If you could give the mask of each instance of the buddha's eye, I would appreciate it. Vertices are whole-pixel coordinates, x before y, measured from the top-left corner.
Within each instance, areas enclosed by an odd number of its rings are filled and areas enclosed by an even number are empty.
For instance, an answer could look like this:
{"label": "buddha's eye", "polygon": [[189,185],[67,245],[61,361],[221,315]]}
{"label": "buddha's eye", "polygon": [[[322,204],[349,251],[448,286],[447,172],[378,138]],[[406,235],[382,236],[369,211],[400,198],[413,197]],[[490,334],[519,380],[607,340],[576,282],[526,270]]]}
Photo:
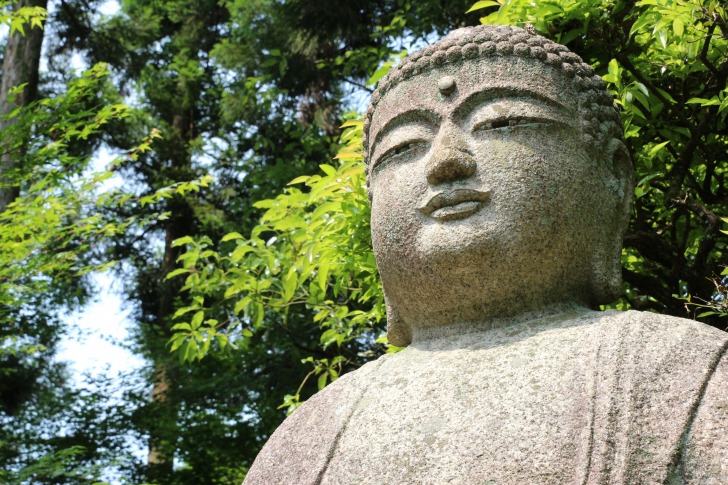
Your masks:
{"label": "buddha's eye", "polygon": [[429,147],[429,143],[421,140],[412,140],[400,144],[388,150],[375,161],[372,170],[388,162],[402,159],[403,160],[414,157],[426,151]]}
{"label": "buddha's eye", "polygon": [[523,117],[510,117],[508,118],[500,118],[486,121],[476,124],[473,129],[473,132],[479,132],[495,130],[505,130],[516,127],[523,126],[536,126],[548,124],[553,122],[553,120],[541,118]]}

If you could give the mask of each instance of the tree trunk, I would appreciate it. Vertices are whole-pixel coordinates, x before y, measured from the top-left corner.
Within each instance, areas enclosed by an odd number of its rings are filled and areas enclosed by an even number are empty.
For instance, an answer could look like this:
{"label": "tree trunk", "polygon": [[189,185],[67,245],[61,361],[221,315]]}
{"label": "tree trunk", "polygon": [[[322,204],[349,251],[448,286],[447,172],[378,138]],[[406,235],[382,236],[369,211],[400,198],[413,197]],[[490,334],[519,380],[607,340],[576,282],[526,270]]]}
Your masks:
{"label": "tree trunk", "polygon": [[[153,475],[169,476],[172,472],[175,447],[172,442],[177,434],[175,427],[176,409],[170,398],[169,393],[173,377],[170,374],[171,357],[164,347],[156,357],[155,370],[152,392],[152,405],[160,419],[150,430],[148,464]],[[165,275],[177,268],[177,259],[182,252],[182,247],[173,247],[174,240],[189,234],[192,215],[187,203],[181,200],[172,199],[168,208],[170,215],[165,228],[165,243],[163,259],[159,270],[160,280],[159,297],[156,315],[157,333],[163,337],[163,346],[171,336],[172,316],[175,310],[175,302],[181,286],[179,278],[166,280]],[[185,113],[177,113],[173,120],[173,139],[169,141],[174,144],[172,165],[178,173],[189,172],[191,168],[191,157],[187,146],[193,137],[189,124],[190,117]]]}
{"label": "tree trunk", "polygon": [[[151,432],[149,442],[149,450],[147,462],[150,467],[155,469],[157,473],[167,474],[172,471],[173,457],[169,450],[171,449],[165,438],[162,434]],[[165,414],[165,408],[168,404],[169,380],[168,369],[165,362],[158,362],[155,366],[154,380],[151,399],[156,414],[161,415]]]}
{"label": "tree trunk", "polygon": [[[0,116],[8,114],[18,106],[25,106],[36,99],[39,75],[39,66],[44,30],[25,25],[25,36],[16,31],[9,37],[5,50],[2,71],[2,80],[0,84]],[[13,154],[3,153],[0,156],[0,212],[3,212],[6,208],[18,195],[18,188],[7,174],[16,167],[17,162]],[[13,7],[16,11],[23,7],[47,7],[47,0],[18,0]],[[11,89],[22,84],[26,84],[25,88],[13,102],[9,102],[8,95]],[[7,128],[13,121],[0,118],[0,130]]]}

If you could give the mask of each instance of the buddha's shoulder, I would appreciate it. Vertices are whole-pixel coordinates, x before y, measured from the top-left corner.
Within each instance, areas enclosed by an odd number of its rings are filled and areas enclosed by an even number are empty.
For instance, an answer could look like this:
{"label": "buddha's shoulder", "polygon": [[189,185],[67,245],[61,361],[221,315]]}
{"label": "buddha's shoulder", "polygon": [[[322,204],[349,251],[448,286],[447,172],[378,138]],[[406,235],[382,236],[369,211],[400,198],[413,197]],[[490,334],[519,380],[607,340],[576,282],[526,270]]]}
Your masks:
{"label": "buddha's shoulder", "polygon": [[724,359],[728,345],[728,333],[696,321],[648,312],[630,311],[623,312],[609,311],[600,316],[590,330],[590,337],[598,348],[597,357],[599,370],[606,375],[618,375],[629,374],[635,388],[645,388],[644,393],[655,399],[664,399],[663,393],[685,393],[690,386],[692,393],[699,393],[702,385],[710,378],[719,361]]}
{"label": "buddha's shoulder", "polygon": [[633,374],[634,387],[629,392],[640,401],[641,409],[652,409],[654,412],[644,412],[642,418],[646,424],[645,428],[652,431],[680,424],[680,434],[672,442],[673,463],[678,463],[673,469],[675,482],[690,484],[728,484],[728,434],[724,431],[728,416],[728,333],[695,321],[651,313],[631,311],[606,315],[600,325],[619,337],[613,339],[617,344],[608,352],[615,352],[609,359],[604,359],[604,366],[608,367],[618,360]]}
{"label": "buddha's shoulder", "polygon": [[343,376],[313,396],[291,414],[271,436],[257,457],[246,477],[245,484],[308,484],[318,483],[318,475],[325,469],[338,439],[357,403],[365,392],[369,382],[368,376],[392,356],[385,355],[376,360],[368,363],[357,370]]}
{"label": "buddha's shoulder", "polygon": [[707,485],[728,483],[728,435],[725,428],[725,424],[728,420],[728,356],[725,344],[719,357],[715,359],[710,369],[709,376],[705,381],[700,400],[694,411],[690,428],[680,452],[681,466],[684,476],[684,483],[707,484]]}
{"label": "buddha's shoulder", "polygon": [[[629,346],[642,352],[645,348],[656,347],[664,351],[669,349],[687,356],[694,353],[704,353],[710,349],[719,350],[728,344],[728,332],[717,329],[696,321],[672,316],[640,311],[607,311],[597,318],[596,325],[594,329],[595,335],[599,338],[618,342],[623,346]],[[680,356],[673,353],[672,357],[677,358]]]}

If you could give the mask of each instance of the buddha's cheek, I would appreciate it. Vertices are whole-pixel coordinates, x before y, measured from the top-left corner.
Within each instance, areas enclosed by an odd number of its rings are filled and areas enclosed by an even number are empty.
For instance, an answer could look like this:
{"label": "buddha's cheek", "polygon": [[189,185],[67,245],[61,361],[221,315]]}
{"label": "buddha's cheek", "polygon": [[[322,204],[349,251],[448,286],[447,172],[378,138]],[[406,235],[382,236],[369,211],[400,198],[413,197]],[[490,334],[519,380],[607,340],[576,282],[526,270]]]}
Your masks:
{"label": "buddha's cheek", "polygon": [[417,241],[424,217],[419,211],[427,189],[422,180],[418,181],[416,177],[409,177],[407,167],[394,167],[381,171],[372,177],[371,188],[373,195],[371,217],[371,229],[373,246],[380,272],[384,266],[397,266],[415,263],[418,258],[417,253]]}
{"label": "buddha's cheek", "polygon": [[490,166],[493,187],[491,211],[492,236],[498,236],[497,251],[512,265],[519,265],[524,270],[540,272],[546,279],[561,278],[568,267],[576,274],[586,270],[589,264],[590,246],[593,242],[592,231],[600,222],[602,211],[597,203],[603,190],[599,177],[595,176],[596,164],[581,152],[571,148],[577,144],[566,137],[561,137],[562,146],[556,146],[553,140],[541,134],[535,134],[528,144],[512,145],[505,163]]}
{"label": "buddha's cheek", "polygon": [[515,131],[511,139],[495,140],[480,145],[476,153],[481,161],[479,168],[480,184],[492,188],[491,209],[500,225],[507,225],[518,231],[531,227],[559,225],[565,223],[573,213],[583,211],[584,207],[579,207],[582,200],[590,198],[598,180],[596,163],[587,157],[582,144],[575,133],[566,130],[545,129],[538,131],[525,130]]}

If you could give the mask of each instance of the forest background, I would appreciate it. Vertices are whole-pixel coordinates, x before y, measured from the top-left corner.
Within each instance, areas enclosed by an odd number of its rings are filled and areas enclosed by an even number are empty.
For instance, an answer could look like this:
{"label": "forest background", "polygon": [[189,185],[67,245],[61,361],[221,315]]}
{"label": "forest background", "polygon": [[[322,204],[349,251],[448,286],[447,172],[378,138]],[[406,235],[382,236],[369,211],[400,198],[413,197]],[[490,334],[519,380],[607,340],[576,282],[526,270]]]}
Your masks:
{"label": "forest background", "polygon": [[[654,311],[695,319],[726,330],[726,235],[722,228],[728,213],[726,180],[728,144],[728,15],[720,0],[486,0],[347,0],[121,0],[114,15],[99,14],[100,0],[1,1],[0,22],[7,25],[0,92],[0,482],[11,484],[115,483],[184,484],[239,484],[261,446],[287,413],[333,379],[394,348],[386,344],[384,303],[369,240],[369,208],[361,158],[361,114],[375,83],[411,49],[430,43],[452,29],[481,22],[527,26],[566,45],[596,67],[620,107],[637,175],[636,200],[623,252],[623,295],[608,307]],[[147,362],[145,369],[79,389],[69,382],[66,365],[54,358],[61,337],[74,338],[61,316],[84,305],[94,293],[91,274],[104,270],[121,283],[134,326],[126,345]],[[93,171],[92,159],[102,149],[118,155],[105,171]],[[91,68],[79,73],[70,67],[80,58]]]}

